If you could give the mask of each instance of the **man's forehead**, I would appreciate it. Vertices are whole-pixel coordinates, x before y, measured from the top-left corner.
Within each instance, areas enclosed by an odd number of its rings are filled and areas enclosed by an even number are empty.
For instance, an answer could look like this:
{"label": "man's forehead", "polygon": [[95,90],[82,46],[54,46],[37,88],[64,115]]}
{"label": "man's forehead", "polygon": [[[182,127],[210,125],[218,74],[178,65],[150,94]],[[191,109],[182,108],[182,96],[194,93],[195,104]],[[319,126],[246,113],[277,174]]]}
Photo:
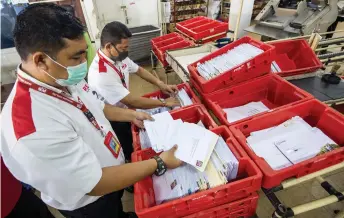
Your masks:
{"label": "man's forehead", "polygon": [[79,39],[72,40],[68,39],[64,39],[65,43],[65,47],[60,51],[64,53],[72,56],[76,53],[80,51],[85,50],[87,49],[87,45],[86,40],[82,37]]}
{"label": "man's forehead", "polygon": [[119,44],[123,47],[124,47],[128,46],[129,42],[129,39],[121,39],[121,44]]}

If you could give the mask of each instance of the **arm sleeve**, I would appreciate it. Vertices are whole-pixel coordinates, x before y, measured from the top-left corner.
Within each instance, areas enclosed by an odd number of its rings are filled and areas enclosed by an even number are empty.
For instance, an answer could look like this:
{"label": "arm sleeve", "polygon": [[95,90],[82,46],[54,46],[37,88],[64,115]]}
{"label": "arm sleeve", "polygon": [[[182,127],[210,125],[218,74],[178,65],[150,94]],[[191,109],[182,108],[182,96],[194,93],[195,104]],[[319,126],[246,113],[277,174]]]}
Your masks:
{"label": "arm sleeve", "polygon": [[54,122],[50,121],[50,127],[38,129],[36,132],[19,140],[14,148],[13,147],[11,158],[15,159],[19,168],[16,172],[16,177],[19,178],[24,182],[31,185],[35,188],[57,201],[67,205],[76,203],[94,188],[101,178],[102,174],[102,170],[97,158],[91,147],[70,127],[65,126],[57,121]]}
{"label": "arm sleeve", "polygon": [[106,102],[112,105],[114,105],[119,102],[130,93],[122,84],[123,83],[118,82],[114,77],[104,73],[105,74],[100,75],[98,79],[99,79],[98,84],[99,89],[100,95],[105,98]]}
{"label": "arm sleeve", "polygon": [[128,65],[129,69],[129,73],[137,73],[139,69],[139,66],[135,63],[129,58],[127,58],[126,61]]}

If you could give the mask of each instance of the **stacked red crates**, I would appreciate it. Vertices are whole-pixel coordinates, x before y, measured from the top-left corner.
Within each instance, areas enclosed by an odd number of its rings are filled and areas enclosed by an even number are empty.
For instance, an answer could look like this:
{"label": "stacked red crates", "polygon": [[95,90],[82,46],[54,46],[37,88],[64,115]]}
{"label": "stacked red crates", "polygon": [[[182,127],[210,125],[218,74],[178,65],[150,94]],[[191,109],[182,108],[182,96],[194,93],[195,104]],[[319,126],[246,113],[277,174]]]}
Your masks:
{"label": "stacked red crates", "polygon": [[203,98],[206,105],[219,120],[223,124],[229,126],[248,120],[253,117],[249,117],[230,123],[227,120],[227,115],[223,109],[224,108],[231,108],[241,106],[253,102],[261,101],[266,106],[270,109],[270,111],[264,112],[252,116],[257,116],[271,112],[271,110],[276,110],[287,105],[308,100],[313,98],[313,96],[276,75],[270,74],[237,85],[226,89],[214,92],[210,94],[205,94]]}
{"label": "stacked red crates", "polygon": [[168,34],[158,37],[151,39],[152,46],[152,50],[164,67],[168,66],[165,56],[165,52],[168,50],[172,50],[184,48],[193,46],[196,44],[201,44],[219,39],[225,37],[228,29],[228,24],[223,22],[217,21],[203,16],[199,16],[176,24],[176,28],[178,32]]}
{"label": "stacked red crates", "polygon": [[309,45],[307,41],[303,39],[297,40],[286,40],[278,42],[273,42],[269,44],[274,46],[276,51],[276,55],[274,60],[277,64],[281,70],[281,72],[275,73],[280,76],[286,77],[298,75],[316,71],[316,70],[321,68],[323,65],[319,59]]}
{"label": "stacked red crates", "polygon": [[176,33],[171,33],[166,35],[154,38],[151,40],[152,46],[152,50],[164,67],[168,65],[167,60],[166,62],[165,52],[168,50],[178,49],[192,46],[195,44],[191,41],[185,38]]}
{"label": "stacked red crates", "polygon": [[202,44],[207,42],[214,41],[221,38],[226,37],[226,35],[228,28],[228,23],[222,22],[208,18],[203,16],[199,16],[176,24],[176,29],[184,35],[190,38],[197,43],[198,42]]}
{"label": "stacked red crates", "polygon": [[[192,85],[201,93],[209,93],[235,85],[263,75],[269,73],[271,69],[271,63],[274,58],[275,54],[275,50],[273,46],[254,40],[249,37],[244,37],[223,47],[208,55],[196,62],[188,66],[188,69],[190,73]],[[263,50],[264,52],[249,60],[209,80],[207,80],[200,75],[197,69],[197,64],[205,62],[225,53],[243,43],[247,43],[252,45],[258,48]]]}
{"label": "stacked red crates", "polygon": [[[237,179],[226,184],[218,187],[203,191],[158,205],[155,204],[154,191],[151,177],[148,177],[134,185],[134,194],[135,210],[138,216],[142,218],[170,218],[188,216],[202,211],[207,214],[216,213],[222,214],[221,210],[226,210],[226,208],[231,208],[232,214],[238,213],[236,214],[249,213],[248,208],[255,208],[256,203],[252,202],[256,198],[255,192],[260,189],[261,183],[261,173],[257,167],[247,156],[231,133],[227,127],[221,126],[210,130],[213,132],[222,136],[233,153],[239,161],[239,167]],[[149,159],[156,154],[152,149],[145,149],[145,150],[134,152],[132,155],[132,161],[135,162]],[[245,205],[245,201],[252,206],[241,208],[239,206]],[[190,110],[188,108],[184,110]],[[234,204],[228,204],[232,202]]]}
{"label": "stacked red crates", "polygon": [[[194,105],[190,106],[174,110],[170,112],[171,116],[176,120],[176,119],[180,119],[184,121],[185,122],[193,123],[197,123],[201,121],[207,129],[212,129],[216,127],[217,127],[217,125],[213,120],[203,105]],[[132,131],[133,141],[134,151],[142,150],[141,149],[141,145],[139,135],[139,128],[134,125],[132,125]]]}

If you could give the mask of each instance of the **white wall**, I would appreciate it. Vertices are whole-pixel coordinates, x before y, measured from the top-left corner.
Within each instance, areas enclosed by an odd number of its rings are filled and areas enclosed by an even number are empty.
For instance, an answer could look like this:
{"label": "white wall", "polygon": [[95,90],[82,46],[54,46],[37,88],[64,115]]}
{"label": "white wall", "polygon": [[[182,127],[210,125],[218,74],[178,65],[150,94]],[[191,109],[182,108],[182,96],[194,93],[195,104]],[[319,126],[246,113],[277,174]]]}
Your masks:
{"label": "white wall", "polygon": [[97,32],[101,31],[105,24],[112,21],[119,21],[125,23],[126,21],[124,11],[120,9],[122,5],[127,6],[127,12],[129,19],[129,24],[126,25],[129,27],[133,27],[145,25],[150,25],[159,26],[158,10],[157,5],[159,0],[85,0],[84,3],[85,7],[84,11],[85,11],[90,21],[88,25],[92,28],[92,34],[97,37]]}

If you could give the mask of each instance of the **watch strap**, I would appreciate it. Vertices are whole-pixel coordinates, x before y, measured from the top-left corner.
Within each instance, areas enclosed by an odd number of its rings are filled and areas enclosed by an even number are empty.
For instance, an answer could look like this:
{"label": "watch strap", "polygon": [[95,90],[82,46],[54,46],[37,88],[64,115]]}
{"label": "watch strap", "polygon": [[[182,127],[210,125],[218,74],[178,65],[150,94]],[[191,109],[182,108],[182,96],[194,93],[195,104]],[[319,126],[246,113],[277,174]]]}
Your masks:
{"label": "watch strap", "polygon": [[164,174],[165,173],[167,169],[166,165],[163,161],[159,156],[153,156],[152,158],[156,160],[157,164],[157,169],[155,170],[155,174],[156,176],[160,176]]}
{"label": "watch strap", "polygon": [[165,99],[160,99],[159,97],[159,101],[163,104],[164,108],[166,106],[166,102]]}

